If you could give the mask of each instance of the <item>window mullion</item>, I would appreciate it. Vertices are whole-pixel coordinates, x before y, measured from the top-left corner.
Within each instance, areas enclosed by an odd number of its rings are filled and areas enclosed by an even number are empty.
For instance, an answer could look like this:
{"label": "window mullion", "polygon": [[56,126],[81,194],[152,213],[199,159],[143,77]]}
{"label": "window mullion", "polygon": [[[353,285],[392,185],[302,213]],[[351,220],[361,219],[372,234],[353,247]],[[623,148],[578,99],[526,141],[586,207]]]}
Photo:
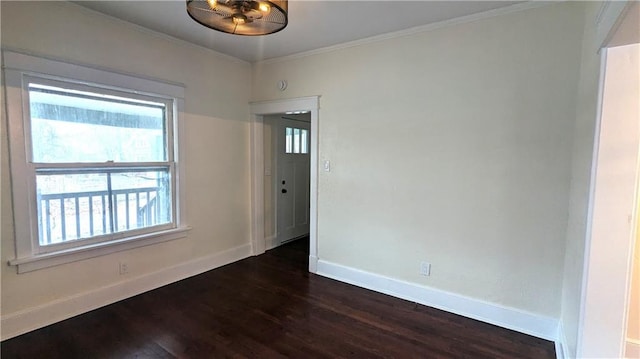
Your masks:
{"label": "window mullion", "polygon": [[110,229],[109,233],[113,233],[115,232],[114,227],[114,220],[115,222],[114,215],[114,207],[113,203],[114,201],[112,188],[111,173],[107,171],[107,195],[109,206],[109,214],[110,222],[109,220]]}
{"label": "window mullion", "polygon": [[157,162],[118,162],[76,163],[30,163],[31,168],[36,171],[44,169],[99,169],[122,168],[155,168],[168,167],[172,161],[159,161]]}

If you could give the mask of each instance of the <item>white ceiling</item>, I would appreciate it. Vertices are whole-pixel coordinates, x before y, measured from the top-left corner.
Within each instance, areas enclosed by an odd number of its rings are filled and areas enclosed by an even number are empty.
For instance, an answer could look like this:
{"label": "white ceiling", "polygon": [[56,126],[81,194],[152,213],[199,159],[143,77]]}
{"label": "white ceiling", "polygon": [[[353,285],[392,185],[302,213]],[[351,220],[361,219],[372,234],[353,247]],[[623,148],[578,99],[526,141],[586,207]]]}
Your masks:
{"label": "white ceiling", "polygon": [[74,1],[74,3],[123,20],[250,62],[274,58],[308,51],[414,27],[420,26],[512,5],[520,1],[334,1],[289,0],[289,24],[285,29],[277,33],[265,36],[251,37],[226,34],[205,27],[197,23],[187,15],[185,1],[179,0],[168,1]]}

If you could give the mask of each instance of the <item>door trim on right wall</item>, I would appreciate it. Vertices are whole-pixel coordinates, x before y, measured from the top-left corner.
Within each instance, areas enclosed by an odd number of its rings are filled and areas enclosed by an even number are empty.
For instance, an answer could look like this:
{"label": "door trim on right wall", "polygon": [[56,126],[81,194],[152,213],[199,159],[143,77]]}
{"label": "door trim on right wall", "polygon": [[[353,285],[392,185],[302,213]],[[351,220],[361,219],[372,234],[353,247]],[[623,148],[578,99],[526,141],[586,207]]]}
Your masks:
{"label": "door trim on right wall", "polygon": [[604,4],[598,22],[598,41],[602,41],[598,104],[594,141],[585,244],[581,301],[577,338],[576,357],[620,357],[624,355],[626,321],[626,305],[628,300],[630,267],[634,237],[633,219],[639,214],[635,212],[637,195],[638,157],[639,138],[636,123],[620,116],[614,116],[607,99],[610,83],[608,62],[612,60],[608,42],[615,34],[629,8],[627,2]]}

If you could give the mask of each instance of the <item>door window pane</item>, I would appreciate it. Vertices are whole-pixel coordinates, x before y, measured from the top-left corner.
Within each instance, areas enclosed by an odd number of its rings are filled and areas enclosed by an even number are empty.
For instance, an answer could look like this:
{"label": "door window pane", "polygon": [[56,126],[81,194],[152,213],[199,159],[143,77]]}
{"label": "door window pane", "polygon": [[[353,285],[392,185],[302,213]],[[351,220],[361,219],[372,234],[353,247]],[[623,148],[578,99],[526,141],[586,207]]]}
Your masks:
{"label": "door window pane", "polygon": [[296,154],[300,153],[300,129],[296,128],[294,128],[293,133],[293,153],[297,153]]}
{"label": "door window pane", "polygon": [[308,152],[308,130],[304,129],[302,129],[301,132],[301,153],[303,154],[307,154]]}
{"label": "door window pane", "polygon": [[285,141],[286,145],[285,146],[285,153],[290,154],[288,153],[292,153],[292,147],[293,137],[292,139],[293,133],[293,129],[289,127],[286,128],[285,137]]}

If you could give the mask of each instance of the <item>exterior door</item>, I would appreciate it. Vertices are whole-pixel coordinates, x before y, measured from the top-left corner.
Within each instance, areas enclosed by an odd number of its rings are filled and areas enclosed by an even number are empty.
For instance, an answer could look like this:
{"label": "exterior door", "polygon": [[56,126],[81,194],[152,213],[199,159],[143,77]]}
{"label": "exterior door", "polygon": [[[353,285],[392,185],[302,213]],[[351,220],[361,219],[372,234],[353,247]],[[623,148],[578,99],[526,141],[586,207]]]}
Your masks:
{"label": "exterior door", "polygon": [[276,188],[277,192],[277,234],[279,242],[281,243],[309,234],[309,216],[310,212],[309,193],[310,158],[309,154],[310,144],[309,128],[310,130],[310,122],[281,118],[278,125],[277,168]]}

